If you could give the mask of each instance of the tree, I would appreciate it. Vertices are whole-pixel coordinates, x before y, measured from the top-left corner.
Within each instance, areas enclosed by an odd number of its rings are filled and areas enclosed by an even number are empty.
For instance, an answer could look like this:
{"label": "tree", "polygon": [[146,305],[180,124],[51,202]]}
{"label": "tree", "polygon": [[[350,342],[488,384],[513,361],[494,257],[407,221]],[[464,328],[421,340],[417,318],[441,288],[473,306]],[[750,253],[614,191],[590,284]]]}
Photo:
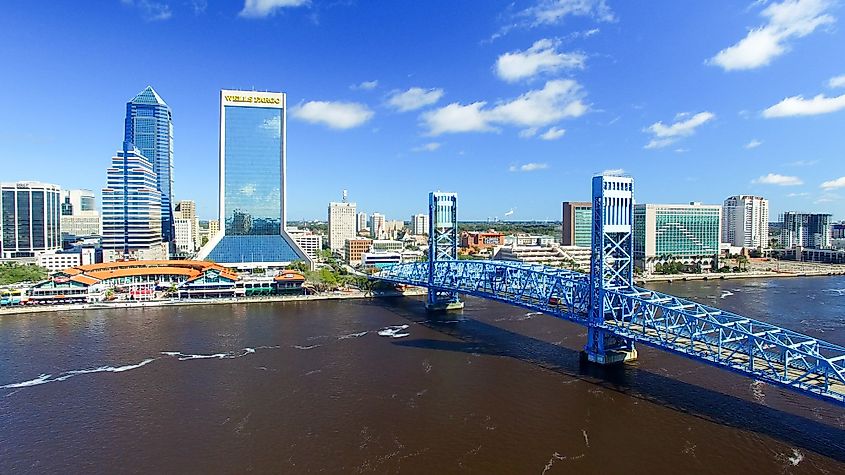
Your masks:
{"label": "tree", "polygon": [[0,264],[0,285],[5,285],[26,282],[36,282],[41,281],[47,278],[48,271],[45,269],[34,264],[21,264],[10,262]]}

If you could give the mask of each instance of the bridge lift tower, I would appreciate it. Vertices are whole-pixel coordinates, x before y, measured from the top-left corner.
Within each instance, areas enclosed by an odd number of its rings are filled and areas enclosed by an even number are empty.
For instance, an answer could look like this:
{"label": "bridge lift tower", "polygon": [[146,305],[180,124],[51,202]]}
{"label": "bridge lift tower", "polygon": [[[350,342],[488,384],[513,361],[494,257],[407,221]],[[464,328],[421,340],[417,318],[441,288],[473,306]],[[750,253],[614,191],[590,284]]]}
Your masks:
{"label": "bridge lift tower", "polygon": [[456,292],[439,290],[434,287],[435,275],[435,262],[440,261],[453,261],[458,259],[457,251],[458,243],[457,220],[457,193],[431,192],[429,196],[429,210],[428,293],[426,304],[426,308],[431,311],[443,311],[464,309],[464,303],[460,301]]}
{"label": "bridge lift tower", "polygon": [[592,177],[592,247],[590,285],[590,300],[588,322],[588,340],[583,354],[588,361],[601,364],[610,364],[633,360],[638,357],[633,341],[619,337],[603,329],[605,320],[613,320],[613,312],[621,312],[623,309],[614,309],[610,299],[605,294],[606,290],[622,291],[633,290],[633,205],[633,179],[629,177],[604,175]]}

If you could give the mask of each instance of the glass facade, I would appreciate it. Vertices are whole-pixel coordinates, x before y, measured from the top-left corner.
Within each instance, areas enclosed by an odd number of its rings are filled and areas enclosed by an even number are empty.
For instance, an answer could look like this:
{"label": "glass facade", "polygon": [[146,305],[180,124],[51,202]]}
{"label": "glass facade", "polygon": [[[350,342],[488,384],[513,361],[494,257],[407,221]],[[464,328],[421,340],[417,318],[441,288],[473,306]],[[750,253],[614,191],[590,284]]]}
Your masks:
{"label": "glass facade", "polygon": [[280,235],[282,217],[281,184],[282,110],[271,108],[226,106],[225,143],[225,179],[224,192],[225,216],[225,235]]}
{"label": "glass facade", "polygon": [[161,233],[163,241],[170,242],[174,240],[174,230],[172,201],[173,169],[173,138],[172,115],[170,108],[152,88],[149,86],[126,104],[125,134],[124,141],[134,145],[144,157],[150,161],[156,176],[156,188],[160,192],[161,222]]}
{"label": "glass facade", "polygon": [[16,183],[3,183],[0,195],[0,208],[2,215],[0,222],[0,255],[4,258],[32,257],[41,252],[59,249],[61,244],[60,233],[61,201],[59,186],[34,182],[18,182]]}
{"label": "glass facade", "polygon": [[309,262],[308,258],[284,229],[284,157],[285,115],[283,95],[237,91],[223,91],[221,95],[221,163],[223,179],[221,186],[221,214],[222,238],[200,251],[198,258],[206,258],[219,263],[241,267],[285,264],[298,260]]}
{"label": "glass facade", "polygon": [[677,208],[667,207],[657,211],[655,218],[656,250],[656,255],[671,255],[681,257],[688,257],[715,255],[719,252],[720,230],[720,212],[718,208],[693,208],[683,207]]}
{"label": "glass facade", "polygon": [[576,206],[574,209],[575,226],[574,235],[574,245],[582,247],[590,247],[592,239],[592,208],[589,206],[585,207],[581,206]]}

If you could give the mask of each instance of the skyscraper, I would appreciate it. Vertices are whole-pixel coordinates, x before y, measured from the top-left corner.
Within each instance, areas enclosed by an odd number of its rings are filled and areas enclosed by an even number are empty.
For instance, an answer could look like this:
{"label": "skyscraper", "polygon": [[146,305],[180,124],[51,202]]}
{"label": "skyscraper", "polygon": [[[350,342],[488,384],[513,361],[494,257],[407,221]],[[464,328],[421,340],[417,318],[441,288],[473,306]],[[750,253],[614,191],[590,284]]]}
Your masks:
{"label": "skyscraper", "polygon": [[799,247],[804,247],[816,249],[823,249],[831,247],[831,225],[830,223],[832,215],[828,214],[792,212],[784,212],[781,218],[782,225],[781,232],[781,244],[784,248]]}
{"label": "skyscraper", "polygon": [[411,230],[414,235],[427,235],[429,230],[428,229],[428,221],[429,217],[425,214],[417,214],[411,216]]}
{"label": "skyscraper", "polygon": [[375,212],[370,215],[370,234],[373,239],[383,239],[386,235],[385,220],[385,216],[379,213]]}
{"label": "skyscraper", "polygon": [[768,235],[769,217],[768,200],[758,196],[742,195],[728,197],[724,202],[722,213],[722,242],[729,243],[733,246],[748,248],[761,248],[768,247]]}
{"label": "skyscraper", "polygon": [[638,266],[649,272],[654,271],[658,261],[677,261],[687,264],[699,264],[703,267],[716,269],[718,265],[718,255],[720,247],[721,205],[703,205],[699,203],[690,203],[689,205],[677,204],[635,204],[633,211],[633,253]]}
{"label": "skyscraper", "polygon": [[[172,199],[173,201],[173,138],[172,115],[169,107],[150,85],[126,104],[125,133],[124,141],[134,145],[151,164],[156,175],[156,187],[160,194],[161,218],[161,232],[162,240],[169,243],[174,239]],[[131,152],[130,148],[124,150],[124,153]]]}
{"label": "skyscraper", "polygon": [[128,143],[124,143],[124,151],[118,151],[112,159],[111,165],[107,170],[107,186],[102,191],[102,245],[104,263],[127,259],[149,260],[166,259],[169,251],[167,243],[162,243],[161,232],[161,195],[157,188],[156,176],[151,162]]}
{"label": "skyscraper", "polygon": [[339,252],[344,251],[347,239],[356,239],[356,203],[345,202],[330,202],[328,208],[328,220],[329,246],[332,252]]}
{"label": "skyscraper", "polygon": [[589,202],[562,202],[562,229],[561,244],[565,246],[591,247],[592,225],[592,204]]}
{"label": "skyscraper", "polygon": [[367,213],[362,211],[363,212],[358,212],[357,217],[357,223],[356,232],[360,234],[363,230],[368,228],[368,218]]}
{"label": "skyscraper", "polygon": [[0,222],[0,257],[8,259],[35,257],[42,252],[61,249],[60,228],[60,217],[61,209],[60,188],[56,185],[34,182],[0,183],[0,211],[2,215]]}
{"label": "skyscraper", "polygon": [[239,268],[280,267],[297,260],[310,264],[311,260],[286,231],[286,107],[285,94],[281,93],[231,90],[222,90],[220,97],[220,123],[219,162],[220,181],[219,214],[223,232],[211,238],[198,255],[199,260],[207,258],[219,263]]}

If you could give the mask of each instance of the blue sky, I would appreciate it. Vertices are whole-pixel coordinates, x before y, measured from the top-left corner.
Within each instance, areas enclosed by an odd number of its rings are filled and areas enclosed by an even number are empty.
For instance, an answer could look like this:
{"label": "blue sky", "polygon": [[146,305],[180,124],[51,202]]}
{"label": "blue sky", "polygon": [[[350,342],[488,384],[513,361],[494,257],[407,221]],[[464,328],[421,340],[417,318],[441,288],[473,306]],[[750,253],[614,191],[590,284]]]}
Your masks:
{"label": "blue sky", "polygon": [[839,0],[707,2],[593,0],[471,1],[388,1],[253,0],[217,2],[181,0],[105,0],[98,3],[7,1],[0,23],[3,105],[0,109],[0,180],[50,181],[66,188],[102,189],[109,159],[121,144],[125,102],[149,84],[168,102],[174,113],[175,199],[196,199],[202,218],[217,217],[218,98],[221,87],[279,91],[288,93],[288,210],[290,219],[325,219],[327,201],[338,200],[344,188],[361,209],[401,220],[425,209],[430,190],[458,191],[461,219],[560,219],[560,201],[588,199],[591,174],[619,168],[634,177],[638,202],[721,202],[730,194],[751,193],[769,198],[773,216],[785,210],[827,211],[845,220],[845,9]]}

